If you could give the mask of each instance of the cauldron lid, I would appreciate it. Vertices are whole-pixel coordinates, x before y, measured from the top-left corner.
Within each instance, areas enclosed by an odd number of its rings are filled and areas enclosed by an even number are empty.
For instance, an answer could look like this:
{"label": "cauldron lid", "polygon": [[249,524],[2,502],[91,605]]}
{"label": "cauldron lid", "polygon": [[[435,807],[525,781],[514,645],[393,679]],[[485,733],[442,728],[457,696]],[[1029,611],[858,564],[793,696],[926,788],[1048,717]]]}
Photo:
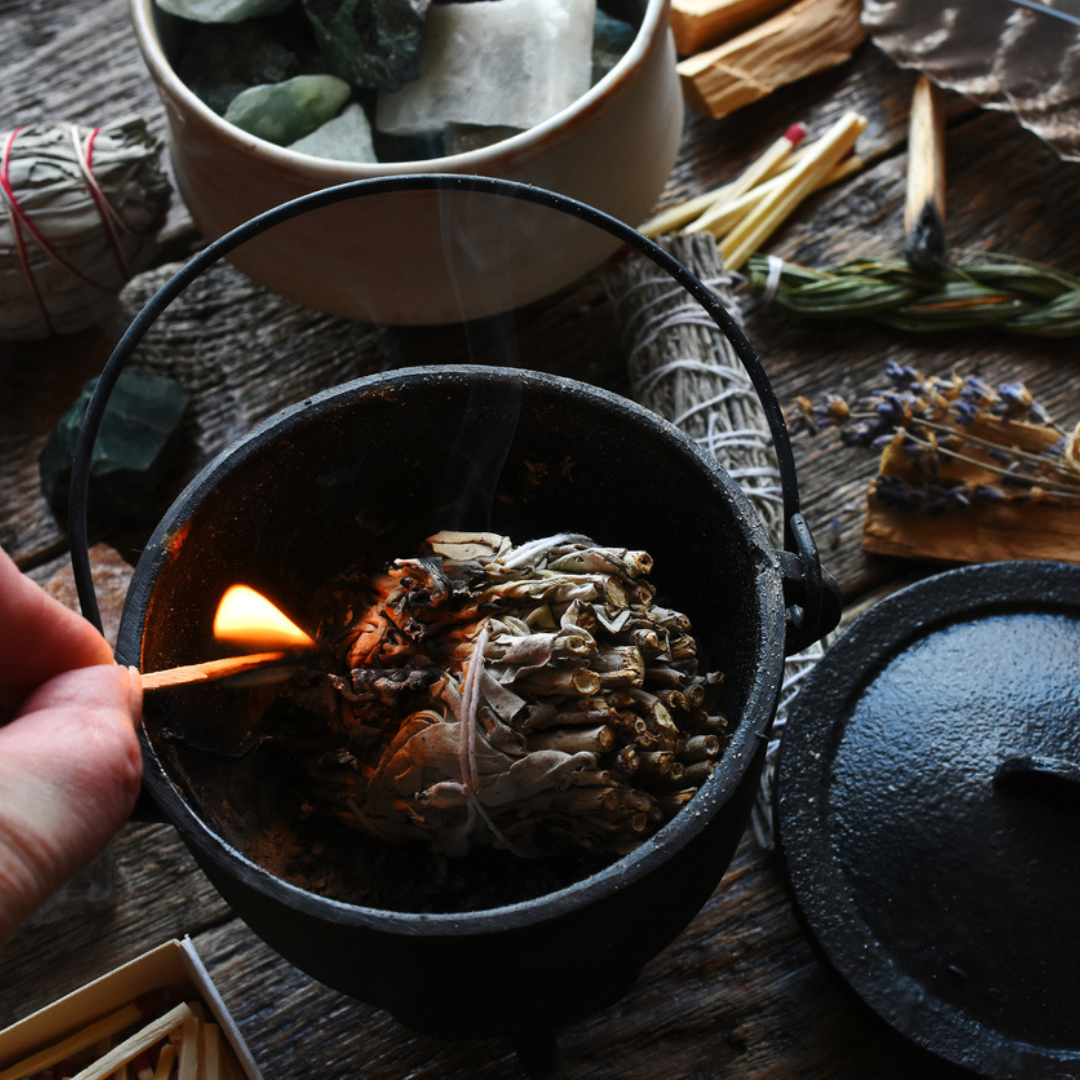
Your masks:
{"label": "cauldron lid", "polygon": [[827,961],[866,1003],[902,1035],[941,1058],[988,1077],[1055,1078],[1080,1071],[1080,569],[1044,561],[977,565],[936,575],[883,600],[850,626],[817,664],[789,713],[778,760],[776,820],[783,867],[800,917]]}

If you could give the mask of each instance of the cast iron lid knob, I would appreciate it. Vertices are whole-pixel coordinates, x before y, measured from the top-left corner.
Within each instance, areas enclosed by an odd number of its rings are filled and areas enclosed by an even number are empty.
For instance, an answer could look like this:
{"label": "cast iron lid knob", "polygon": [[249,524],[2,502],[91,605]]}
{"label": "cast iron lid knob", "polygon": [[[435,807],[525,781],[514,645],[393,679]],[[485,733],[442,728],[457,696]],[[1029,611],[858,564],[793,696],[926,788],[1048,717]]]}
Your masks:
{"label": "cast iron lid knob", "polygon": [[1080,568],[1051,563],[1017,562],[968,567],[932,577],[878,604],[849,628],[818,662],[791,710],[781,744],[777,786],[777,830],[784,866],[799,914],[828,962],[867,1003],[904,1036],[946,1060],[994,1078],[1080,1076]]}

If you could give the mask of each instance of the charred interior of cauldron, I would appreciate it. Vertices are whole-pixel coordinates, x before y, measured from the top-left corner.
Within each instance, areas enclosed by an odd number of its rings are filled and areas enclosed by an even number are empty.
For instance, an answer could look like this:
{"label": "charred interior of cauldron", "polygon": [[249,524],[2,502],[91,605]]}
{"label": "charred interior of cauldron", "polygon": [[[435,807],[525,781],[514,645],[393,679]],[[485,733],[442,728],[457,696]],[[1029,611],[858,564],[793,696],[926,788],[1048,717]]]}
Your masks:
{"label": "charred interior of cauldron", "polygon": [[583,872],[632,850],[689,802],[729,740],[724,719],[714,710],[721,674],[700,672],[688,617],[658,604],[650,581],[651,557],[643,552],[602,547],[581,536],[559,536],[517,545],[493,533],[443,533],[431,537],[414,557],[399,558],[377,579],[340,579],[324,600],[328,613],[319,629],[318,661],[288,683],[275,707],[270,746],[288,759],[299,780],[303,815],[311,821],[330,819],[391,846],[421,848],[436,856],[473,857],[491,848],[531,859],[581,854]]}

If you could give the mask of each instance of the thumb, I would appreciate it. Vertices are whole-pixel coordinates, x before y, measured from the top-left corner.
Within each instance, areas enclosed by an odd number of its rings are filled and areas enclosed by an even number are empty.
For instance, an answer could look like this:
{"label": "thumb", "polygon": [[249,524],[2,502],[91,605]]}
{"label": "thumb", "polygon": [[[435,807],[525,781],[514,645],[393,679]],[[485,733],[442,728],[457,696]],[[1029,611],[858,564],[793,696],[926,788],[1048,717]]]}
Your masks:
{"label": "thumb", "polygon": [[15,719],[0,729],[0,947],[48,896],[93,860],[128,817],[137,795],[141,773],[141,756],[134,728],[141,710],[141,682],[127,669],[106,663],[61,673],[45,682],[25,701]]}

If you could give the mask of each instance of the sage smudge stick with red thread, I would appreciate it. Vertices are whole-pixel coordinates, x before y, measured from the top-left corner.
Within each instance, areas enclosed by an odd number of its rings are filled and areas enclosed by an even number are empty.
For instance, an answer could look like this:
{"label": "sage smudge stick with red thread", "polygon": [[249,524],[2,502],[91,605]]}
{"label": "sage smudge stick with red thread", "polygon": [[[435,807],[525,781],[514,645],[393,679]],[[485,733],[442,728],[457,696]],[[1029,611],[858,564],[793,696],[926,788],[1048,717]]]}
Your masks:
{"label": "sage smudge stick with red thread", "polygon": [[170,185],[159,159],[163,144],[142,118],[132,117],[99,127],[86,128],[64,123],[46,123],[14,128],[1,136],[0,183],[6,214],[0,216],[0,341],[28,341],[79,331],[98,322],[113,309],[117,293],[132,276],[147,267],[158,253],[156,234],[164,222],[171,195]]}
{"label": "sage smudge stick with red thread", "polygon": [[725,720],[715,711],[720,674],[698,672],[697,649],[686,616],[655,603],[647,553],[600,546],[581,536],[561,535],[516,546],[497,534],[444,532],[431,537],[416,556],[396,559],[381,576],[338,583],[339,617],[320,628],[318,665],[297,675],[286,690],[272,739],[300,769],[310,816],[327,816],[393,845],[419,843],[442,855],[461,856],[478,847],[493,847],[533,858],[574,848],[613,856],[631,851],[685,805],[708,778],[728,740]]}

